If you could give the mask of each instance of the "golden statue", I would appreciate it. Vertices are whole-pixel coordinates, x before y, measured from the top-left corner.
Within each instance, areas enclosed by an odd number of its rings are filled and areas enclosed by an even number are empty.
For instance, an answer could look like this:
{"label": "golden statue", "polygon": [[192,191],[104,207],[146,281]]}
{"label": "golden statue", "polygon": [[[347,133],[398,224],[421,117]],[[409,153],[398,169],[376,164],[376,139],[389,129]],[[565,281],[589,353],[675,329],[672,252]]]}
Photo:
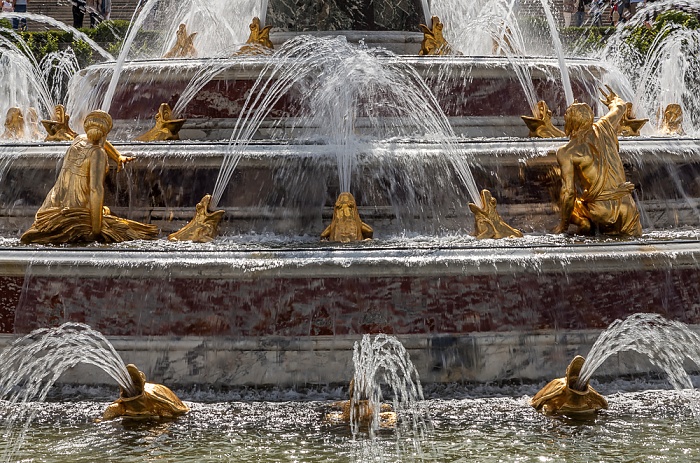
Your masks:
{"label": "golden statue", "polygon": [[176,42],[173,46],[163,57],[168,58],[196,57],[197,53],[193,43],[194,38],[197,34],[196,32],[188,35],[185,24],[180,24],[176,33]]}
{"label": "golden statue", "polygon": [[115,161],[119,169],[133,158],[123,156],[105,139],[112,127],[112,118],[104,111],[93,111],[86,118],[84,124],[86,135],[81,135],[76,138],[66,153],[56,182],[38,211],[33,226],[21,236],[22,243],[56,244],[97,241],[104,242],[118,242],[141,239],[156,239],[158,234],[157,227],[113,216],[108,208],[104,206],[104,184],[106,175],[109,169],[108,157]]}
{"label": "golden statue", "polygon": [[488,190],[484,189],[481,192],[482,207],[480,208],[473,203],[469,203],[469,207],[475,216],[475,235],[477,239],[498,239],[508,237],[522,237],[523,233],[504,222],[496,210],[496,201]]}
{"label": "golden statue", "polygon": [[79,135],[69,127],[70,116],[67,114],[63,105],[59,104],[55,106],[53,120],[42,120],[41,122],[48,133],[44,141],[70,141],[75,139]]}
{"label": "golden statue", "polygon": [[5,125],[5,130],[1,138],[5,139],[16,140],[24,138],[25,128],[24,117],[20,108],[16,107],[12,107],[7,110]]}
{"label": "golden statue", "polygon": [[608,409],[608,404],[605,398],[587,383],[580,389],[576,389],[576,383],[585,360],[582,356],[576,356],[568,366],[565,377],[552,380],[531,399],[530,404],[537,410],[547,415],[576,415],[593,414],[602,409]]}
{"label": "golden statue", "polygon": [[211,200],[211,195],[207,194],[203,198],[197,205],[195,215],[191,221],[180,230],[169,235],[168,239],[172,241],[189,241],[203,243],[212,241],[218,234],[218,226],[225,212],[224,210],[219,210],[212,212],[208,211]]}
{"label": "golden statue", "polygon": [[[617,131],[626,111],[626,103],[608,87],[609,92],[602,101],[609,107],[609,112],[595,123],[592,109],[586,103],[574,103],[565,112],[565,131],[571,141],[557,151],[557,158],[561,171],[562,185],[560,197],[561,220],[554,233],[566,233],[570,223],[578,225],[580,234],[588,234],[594,232],[594,224],[603,234],[638,236],[642,234],[639,213],[632,195],[635,186],[626,180],[624,169],[619,153],[619,145]],[[576,181],[578,181],[582,193],[577,198]]]}
{"label": "golden statue", "polygon": [[[367,428],[373,421],[375,409],[372,403],[366,397],[356,400],[354,394],[354,379],[350,381],[349,390],[350,400],[341,401],[333,403],[331,407],[337,410],[327,414],[325,418],[328,422],[335,424],[349,424],[353,418],[357,426],[363,428]],[[397,416],[390,405],[382,403],[378,414],[379,426],[383,428],[394,427],[397,421]]]}
{"label": "golden statue", "polygon": [[552,138],[565,137],[565,133],[553,125],[552,120],[552,112],[548,107],[544,100],[540,100],[533,112],[534,117],[526,116],[521,116],[521,117],[530,130],[528,136],[531,138]]}
{"label": "golden statue", "polygon": [[633,106],[631,102],[626,102],[626,109],[623,118],[618,128],[618,134],[624,136],[640,136],[640,131],[643,126],[647,123],[649,119],[636,119],[633,110]]}
{"label": "golden statue", "polygon": [[681,106],[679,104],[671,103],[664,110],[661,122],[661,127],[660,129],[661,133],[668,135],[684,135],[685,133],[682,126],[683,124],[683,114]]}
{"label": "golden statue", "polygon": [[39,127],[39,116],[37,110],[33,107],[29,107],[27,111],[26,123],[26,127],[29,133],[29,138],[33,140],[40,140],[43,136],[42,132]]}
{"label": "golden statue", "polygon": [[274,46],[269,37],[272,26],[266,26],[261,29],[261,22],[258,17],[254,17],[251,24],[249,25],[250,31],[250,35],[246,42],[235,55],[264,55],[272,53]]}
{"label": "golden statue", "polygon": [[129,363],[126,368],[138,393],[134,396],[128,396],[126,391],[120,387],[120,397],[106,408],[102,420],[109,420],[121,417],[133,419],[172,419],[184,414],[190,410],[170,389],[163,385],[147,382],[145,374],[134,365]]}
{"label": "golden statue", "polygon": [[160,106],[158,111],[155,116],[155,126],[135,139],[137,141],[142,141],[146,142],[153,141],[178,140],[180,139],[179,132],[186,120],[187,119],[172,119],[172,111],[170,107],[167,103],[162,103]]}
{"label": "golden statue", "polygon": [[373,238],[373,229],[361,220],[354,197],[351,193],[343,192],[339,196],[335,204],[333,216],[331,224],[322,232],[321,239],[326,239],[330,241],[345,243]]}
{"label": "golden statue", "polygon": [[420,56],[437,55],[454,55],[459,53],[453,51],[453,49],[443,36],[443,25],[437,16],[432,16],[432,27],[428,28],[426,25],[420,24],[419,27],[424,34],[424,36],[419,53]]}

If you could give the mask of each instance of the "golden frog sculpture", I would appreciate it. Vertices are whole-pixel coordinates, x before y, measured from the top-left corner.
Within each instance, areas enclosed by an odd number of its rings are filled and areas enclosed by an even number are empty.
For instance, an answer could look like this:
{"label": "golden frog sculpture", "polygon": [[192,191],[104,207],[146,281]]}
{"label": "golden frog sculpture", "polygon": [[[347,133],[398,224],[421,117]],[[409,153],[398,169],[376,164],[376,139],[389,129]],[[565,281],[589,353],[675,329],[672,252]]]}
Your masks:
{"label": "golden frog sculpture", "polygon": [[420,30],[424,33],[424,36],[419,53],[420,56],[427,56],[429,55],[436,56],[455,55],[460,53],[454,51],[444,37],[443,32],[444,25],[437,16],[433,16],[431,21],[432,23],[430,28],[422,24],[419,25]]}
{"label": "golden frog sculpture", "polygon": [[582,389],[576,389],[575,385],[578,380],[580,372],[585,360],[582,356],[576,356],[571,362],[567,368],[565,377],[552,380],[531,399],[530,404],[537,410],[546,415],[589,415],[608,408],[608,404],[605,398],[587,383]]}
{"label": "golden frog sculpture", "polygon": [[202,199],[196,206],[195,215],[191,221],[178,231],[169,235],[168,239],[172,241],[189,241],[203,243],[212,241],[218,234],[218,226],[225,212],[224,210],[220,210],[212,212],[208,211],[211,200],[211,195],[207,194]]}
{"label": "golden frog sculpture", "polygon": [[333,216],[331,224],[322,232],[321,239],[326,239],[330,241],[345,243],[370,239],[373,237],[373,229],[367,224],[362,221],[359,214],[354,196],[348,192],[342,192],[339,196],[335,204]]}
{"label": "golden frog sculpture", "polygon": [[272,53],[275,47],[269,37],[272,26],[268,26],[262,27],[261,21],[258,17],[254,17],[249,27],[250,29],[250,34],[245,45],[243,45],[235,55],[267,55]]}
{"label": "golden frog sculpture", "polygon": [[48,133],[44,141],[72,141],[79,135],[69,127],[70,116],[67,114],[63,105],[59,104],[55,106],[53,120],[42,120],[41,122]]}
{"label": "golden frog sculpture", "polygon": [[162,103],[160,106],[158,111],[155,116],[155,126],[134,140],[138,141],[148,142],[153,141],[180,140],[179,132],[186,120],[187,119],[172,119],[172,111],[170,107],[167,103]]}
{"label": "golden frog sculpture", "polygon": [[174,58],[195,57],[197,56],[197,52],[194,46],[193,41],[197,34],[197,32],[190,34],[187,33],[187,28],[185,24],[180,24],[176,33],[176,42],[170,50],[164,54],[163,58]]}
{"label": "golden frog sculpture", "polygon": [[641,136],[640,130],[650,119],[636,119],[633,110],[633,104],[630,102],[626,102],[626,110],[618,128],[618,134],[624,136]]}
{"label": "golden frog sculpture", "polygon": [[672,103],[667,106],[663,112],[660,131],[664,134],[671,135],[684,135],[685,133],[683,127],[683,114],[681,106],[675,103]]}
{"label": "golden frog sculpture", "polygon": [[10,107],[7,112],[5,122],[5,130],[1,138],[13,140],[23,139],[25,132],[25,125],[23,113],[19,107]]}
{"label": "golden frog sculpture", "polygon": [[565,137],[565,133],[553,125],[552,120],[552,112],[544,100],[540,100],[537,104],[536,108],[533,112],[533,117],[529,116],[521,116],[529,130],[528,136],[531,138],[554,138]]}
{"label": "golden frog sculpture", "polygon": [[501,218],[496,209],[496,201],[488,190],[485,189],[481,191],[482,208],[473,203],[469,203],[469,208],[475,216],[475,235],[477,239],[498,239],[508,237],[523,237],[522,232],[510,226]]}
{"label": "golden frog sculpture", "polygon": [[129,397],[124,389],[120,388],[120,397],[106,408],[102,420],[109,420],[121,417],[133,419],[172,419],[184,414],[191,410],[168,388],[160,384],[147,382],[145,374],[134,365],[129,363],[126,368],[137,390],[137,395]]}
{"label": "golden frog sculpture", "polygon": [[[365,398],[356,401],[353,399],[354,395],[354,378],[349,385],[349,395],[351,399],[333,403],[332,407],[337,410],[327,414],[325,419],[332,424],[348,424],[354,419],[359,428],[367,428],[373,422],[375,409],[370,401]],[[380,427],[387,428],[395,426],[397,419],[397,415],[393,410],[391,405],[382,403],[380,407],[378,418],[378,423]]]}

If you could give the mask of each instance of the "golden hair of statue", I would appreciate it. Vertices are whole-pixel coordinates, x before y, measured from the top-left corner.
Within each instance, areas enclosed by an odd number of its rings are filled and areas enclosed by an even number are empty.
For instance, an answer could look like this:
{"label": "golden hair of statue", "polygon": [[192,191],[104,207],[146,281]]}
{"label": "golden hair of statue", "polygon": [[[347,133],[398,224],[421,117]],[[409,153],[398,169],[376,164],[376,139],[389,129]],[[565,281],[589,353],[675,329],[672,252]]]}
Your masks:
{"label": "golden hair of statue", "polygon": [[211,200],[211,195],[207,194],[201,200],[196,207],[195,215],[191,221],[178,231],[169,235],[168,239],[172,241],[189,241],[203,243],[212,241],[218,234],[218,226],[225,212],[224,210],[219,210],[212,212],[208,211]]}
{"label": "golden hair of statue", "polygon": [[25,128],[24,116],[20,108],[16,107],[10,107],[7,112],[5,122],[5,130],[1,138],[6,139],[15,140],[24,138]]}
{"label": "golden hair of statue", "polygon": [[600,233],[611,235],[641,236],[642,232],[639,213],[632,195],[635,186],[627,181],[622,161],[619,154],[618,130],[627,109],[626,103],[608,87],[609,94],[601,90],[604,97],[601,101],[609,107],[609,112],[595,123],[592,109],[586,103],[574,103],[565,112],[565,134],[571,138],[566,145],[558,149],[557,156],[562,183],[560,195],[560,223],[553,232],[557,233],[567,233],[570,223],[578,226],[578,234],[590,234],[595,232],[596,227]]}
{"label": "golden hair of statue", "polygon": [[44,141],[70,141],[75,139],[79,135],[69,127],[70,116],[67,114],[63,105],[59,104],[55,106],[53,120],[42,120],[41,122],[48,133]]}
{"label": "golden hair of statue", "polygon": [[640,131],[643,126],[650,120],[648,119],[636,119],[633,110],[633,106],[631,102],[626,102],[626,109],[622,120],[618,129],[618,134],[624,136],[640,136]]}
{"label": "golden hair of statue", "polygon": [[424,36],[419,53],[420,56],[429,56],[427,55],[437,56],[454,55],[459,53],[454,51],[443,35],[443,24],[437,16],[433,16],[431,20],[432,24],[430,28],[423,24],[418,25],[420,29],[424,34]]}
{"label": "golden hair of statue", "polygon": [[668,135],[684,135],[685,133],[683,127],[683,114],[681,106],[675,103],[672,103],[667,106],[663,112],[660,129],[661,133]]}
{"label": "golden hair of statue", "polygon": [[553,125],[552,120],[552,112],[544,100],[540,100],[533,112],[533,117],[529,116],[521,116],[529,130],[528,136],[531,138],[552,138],[565,137],[565,133]]}
{"label": "golden hair of statue", "polygon": [[480,207],[473,203],[469,203],[469,208],[475,216],[475,235],[477,239],[497,239],[509,237],[523,237],[522,232],[510,226],[501,218],[496,209],[496,199],[492,197],[491,192],[485,189],[481,191],[481,198],[482,206]]}
{"label": "golden hair of statue", "polygon": [[176,33],[176,42],[170,50],[165,53],[164,58],[174,58],[195,57],[197,56],[197,52],[194,46],[193,41],[197,34],[196,32],[189,34],[187,32],[186,24],[180,24]]}
{"label": "golden hair of statue", "polygon": [[348,192],[342,192],[339,196],[335,204],[332,221],[330,225],[322,232],[321,239],[326,239],[333,242],[347,243],[369,239],[373,238],[373,229],[361,220],[354,196]]}
{"label": "golden hair of statue", "polygon": [[108,159],[112,159],[120,170],[122,165],[134,159],[122,156],[105,138],[112,128],[112,119],[106,112],[97,110],[88,114],[83,125],[87,134],[76,137],[64,157],[62,166],[55,183],[36,214],[34,225],[21,236],[21,243],[58,244],[98,241],[107,243],[141,239],[156,239],[159,232],[157,227],[117,217],[104,205],[104,186],[106,174],[109,170]]}
{"label": "golden hair of statue", "polygon": [[546,415],[589,415],[608,408],[608,404],[605,398],[587,383],[580,389],[576,389],[576,383],[585,360],[582,356],[576,356],[571,362],[567,368],[565,377],[552,380],[530,400],[530,404],[537,410]]}
{"label": "golden hair of statue", "polygon": [[148,142],[153,141],[180,140],[179,132],[186,120],[187,119],[172,119],[172,111],[170,107],[167,103],[162,103],[160,106],[158,111],[155,116],[155,126],[134,140],[138,141]]}
{"label": "golden hair of statue", "polygon": [[29,133],[29,138],[33,140],[40,140],[43,136],[42,132],[39,127],[39,116],[37,110],[33,107],[29,107],[27,111],[26,122],[26,128]]}
{"label": "golden hair of statue", "polygon": [[272,53],[274,46],[269,36],[272,26],[268,26],[262,27],[260,19],[255,16],[249,26],[250,30],[250,35],[246,42],[235,55],[264,55]]}
{"label": "golden hair of statue", "polygon": [[170,389],[163,385],[147,382],[145,374],[134,365],[129,363],[126,367],[138,394],[130,397],[124,389],[120,387],[120,397],[106,408],[102,420],[109,420],[121,417],[132,419],[172,419],[184,414],[190,410]]}
{"label": "golden hair of statue", "polygon": [[[358,428],[367,428],[372,423],[374,416],[375,408],[371,402],[365,398],[357,400],[354,395],[354,379],[350,381],[349,390],[350,400],[336,402],[331,405],[334,411],[329,413],[325,416],[325,420],[333,424],[350,424],[352,419]],[[391,405],[382,403],[379,407],[378,420],[379,426],[383,428],[389,428],[395,426],[397,419],[397,414],[393,410]]]}

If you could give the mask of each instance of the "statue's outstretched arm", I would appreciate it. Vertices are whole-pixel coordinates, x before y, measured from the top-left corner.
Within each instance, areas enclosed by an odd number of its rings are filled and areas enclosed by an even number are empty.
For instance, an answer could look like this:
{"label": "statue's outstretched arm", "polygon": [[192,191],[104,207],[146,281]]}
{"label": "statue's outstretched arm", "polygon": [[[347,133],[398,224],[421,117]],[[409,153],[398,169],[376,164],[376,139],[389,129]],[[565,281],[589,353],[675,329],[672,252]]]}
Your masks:
{"label": "statue's outstretched arm", "polygon": [[118,173],[123,167],[123,165],[134,160],[134,157],[128,157],[121,155],[118,151],[109,141],[105,141],[104,148],[109,158],[116,162],[117,166]]}

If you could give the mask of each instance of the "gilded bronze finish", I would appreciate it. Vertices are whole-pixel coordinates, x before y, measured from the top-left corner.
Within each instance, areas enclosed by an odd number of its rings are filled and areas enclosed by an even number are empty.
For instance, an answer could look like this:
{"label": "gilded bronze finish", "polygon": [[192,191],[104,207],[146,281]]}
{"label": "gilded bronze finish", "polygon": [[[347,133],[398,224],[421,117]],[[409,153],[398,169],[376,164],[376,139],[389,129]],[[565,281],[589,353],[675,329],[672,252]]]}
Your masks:
{"label": "gilded bronze finish", "polygon": [[225,212],[224,210],[219,210],[212,212],[208,211],[211,200],[211,195],[207,194],[201,200],[196,207],[195,215],[191,221],[180,230],[169,235],[168,239],[172,241],[189,241],[203,243],[212,241],[218,234],[218,226]]}
{"label": "gilded bronze finish", "polygon": [[343,192],[339,196],[335,204],[333,216],[331,224],[322,232],[321,239],[326,239],[330,241],[346,243],[373,238],[373,229],[361,220],[354,197],[351,193]]}
{"label": "gilded bronze finish", "polygon": [[249,24],[250,34],[245,45],[241,47],[239,51],[234,54],[239,55],[265,55],[270,54],[274,51],[274,46],[269,37],[272,26],[268,26],[262,27],[260,19],[258,17],[254,17],[250,25]]}
{"label": "gilded bronze finish", "polygon": [[419,53],[422,56],[429,56],[427,55],[437,56],[454,55],[459,53],[455,52],[443,36],[443,24],[437,16],[432,16],[432,22],[430,29],[426,25],[420,24],[419,27],[424,36]]}
{"label": "gilded bronze finish", "polygon": [[509,237],[523,237],[522,232],[510,226],[501,218],[496,209],[496,201],[488,190],[485,189],[481,191],[482,208],[473,203],[469,203],[469,207],[475,216],[475,235],[477,239],[497,239]]}
{"label": "gilded bronze finish", "polygon": [[608,408],[608,404],[605,398],[587,383],[581,390],[574,388],[585,360],[582,356],[576,356],[571,362],[567,368],[565,377],[556,379],[550,382],[531,399],[530,404],[537,410],[546,415],[589,415]]}
{"label": "gilded bronze finish", "polygon": [[552,138],[565,137],[565,133],[553,125],[552,120],[552,112],[548,107],[544,100],[540,100],[537,104],[536,108],[533,112],[533,116],[521,116],[529,130],[528,136],[532,138]]}
{"label": "gilded bronze finish", "polygon": [[116,161],[118,168],[134,159],[123,156],[105,139],[112,127],[112,118],[104,111],[93,111],[86,117],[84,127],[87,135],[80,135],[73,142],[66,153],[56,182],[38,211],[33,226],[21,236],[22,243],[57,244],[98,241],[109,243],[140,239],[156,239],[158,234],[157,227],[117,217],[111,214],[110,210],[104,206],[104,184],[106,175],[109,169],[108,159]]}
{"label": "gilded bronze finish", "polygon": [[631,102],[626,102],[626,109],[622,120],[618,129],[618,134],[624,136],[640,136],[640,131],[643,126],[650,120],[648,119],[636,119],[633,110],[633,106]]}
{"label": "gilded bronze finish", "polygon": [[147,382],[145,374],[134,365],[129,363],[126,367],[137,391],[137,395],[129,397],[124,389],[120,387],[120,397],[106,408],[102,420],[109,420],[121,417],[132,419],[173,419],[188,412],[189,408],[167,387],[159,384]]}
{"label": "gilded bronze finish", "polygon": [[[553,232],[557,233],[567,233],[570,224],[577,225],[579,234],[590,234],[595,232],[596,226],[600,233],[611,235],[638,236],[642,234],[639,213],[632,195],[635,186],[627,181],[619,152],[618,129],[627,109],[625,102],[608,87],[609,94],[603,93],[603,102],[609,107],[609,112],[595,123],[592,109],[586,103],[574,103],[567,110],[565,116],[565,132],[570,138],[569,143],[557,150],[557,160],[560,167],[562,184],[560,196],[560,223]],[[581,193],[577,193],[577,183]]]}
{"label": "gilded bronze finish", "polygon": [[193,41],[197,34],[196,32],[189,34],[187,32],[186,24],[180,24],[176,33],[176,42],[170,50],[164,54],[163,58],[176,58],[195,57],[197,56],[197,52],[194,46]]}
{"label": "gilded bronze finish", "polygon": [[7,112],[5,122],[5,130],[2,136],[3,139],[15,140],[24,138],[25,128],[24,116],[20,108],[16,107],[10,107]]}
{"label": "gilded bronze finish", "polygon": [[683,114],[681,106],[678,104],[672,103],[666,107],[663,113],[660,130],[663,134],[672,135],[684,135],[685,133],[683,127]]}
{"label": "gilded bronze finish", "polygon": [[[362,398],[359,400],[355,400],[354,395],[354,379],[350,381],[349,392],[350,400],[341,401],[333,403],[332,407],[334,411],[326,415],[326,420],[334,424],[349,424],[353,420],[358,428],[367,428],[372,422],[374,418],[375,408],[369,400]],[[395,426],[397,420],[397,416],[390,404],[381,403],[379,408],[378,419],[379,426],[383,428],[389,428]]]}
{"label": "gilded bronze finish", "polygon": [[67,114],[63,105],[60,104],[55,106],[53,120],[42,120],[41,122],[48,133],[44,141],[72,141],[79,135],[69,127],[70,116]]}
{"label": "gilded bronze finish", "polygon": [[187,119],[172,119],[172,111],[170,107],[167,103],[162,103],[160,106],[158,111],[155,116],[155,126],[135,139],[137,141],[141,141],[145,142],[154,141],[179,140],[179,132],[186,120]]}

